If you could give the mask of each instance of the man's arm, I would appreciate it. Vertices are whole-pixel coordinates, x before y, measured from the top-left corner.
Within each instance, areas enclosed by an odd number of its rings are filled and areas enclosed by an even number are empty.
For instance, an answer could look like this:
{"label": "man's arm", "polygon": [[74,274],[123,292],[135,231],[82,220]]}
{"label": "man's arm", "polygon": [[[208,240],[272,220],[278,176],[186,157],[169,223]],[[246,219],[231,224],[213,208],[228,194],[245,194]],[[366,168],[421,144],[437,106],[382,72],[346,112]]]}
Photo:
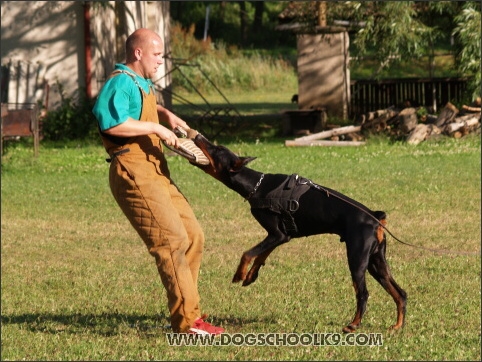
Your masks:
{"label": "man's arm", "polygon": [[173,146],[177,148],[179,145],[178,138],[172,131],[160,124],[152,122],[142,122],[135,120],[129,117],[126,121],[116,126],[110,128],[104,131],[103,132],[109,135],[120,137],[132,137],[153,134],[155,134],[169,146]]}

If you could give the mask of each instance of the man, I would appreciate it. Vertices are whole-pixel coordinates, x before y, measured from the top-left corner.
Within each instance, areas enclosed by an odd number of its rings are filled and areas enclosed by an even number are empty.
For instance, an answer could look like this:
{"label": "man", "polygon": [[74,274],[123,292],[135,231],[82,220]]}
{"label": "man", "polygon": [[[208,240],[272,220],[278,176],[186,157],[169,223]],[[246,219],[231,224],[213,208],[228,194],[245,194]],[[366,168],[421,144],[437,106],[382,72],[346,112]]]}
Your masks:
{"label": "man", "polygon": [[113,195],[121,209],[145,243],[149,252],[154,258],[163,284],[166,289],[172,329],[177,333],[220,334],[223,330],[204,321],[201,317],[197,284],[204,242],[204,234],[188,202],[171,179],[160,141],[164,141],[168,146],[179,147],[178,137],[160,122],[168,125],[173,129],[179,126],[188,131],[189,126],[181,119],[168,110],[157,104],[151,79],[163,62],[163,42],[159,35],[149,29],[138,29],[126,39],[126,64],[116,64],[114,71],[101,90],[93,110],[98,121],[102,140],[105,148],[110,157],[109,183]]}

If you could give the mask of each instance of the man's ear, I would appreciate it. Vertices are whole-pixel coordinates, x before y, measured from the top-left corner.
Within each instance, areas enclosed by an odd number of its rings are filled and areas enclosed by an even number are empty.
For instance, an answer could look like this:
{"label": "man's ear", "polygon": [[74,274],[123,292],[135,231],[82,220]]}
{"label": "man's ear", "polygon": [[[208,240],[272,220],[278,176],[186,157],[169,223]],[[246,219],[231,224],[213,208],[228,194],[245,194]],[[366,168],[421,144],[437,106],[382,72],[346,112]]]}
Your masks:
{"label": "man's ear", "polygon": [[234,165],[231,169],[230,171],[233,172],[238,172],[239,170],[250,162],[256,159],[256,157],[239,157],[236,161]]}

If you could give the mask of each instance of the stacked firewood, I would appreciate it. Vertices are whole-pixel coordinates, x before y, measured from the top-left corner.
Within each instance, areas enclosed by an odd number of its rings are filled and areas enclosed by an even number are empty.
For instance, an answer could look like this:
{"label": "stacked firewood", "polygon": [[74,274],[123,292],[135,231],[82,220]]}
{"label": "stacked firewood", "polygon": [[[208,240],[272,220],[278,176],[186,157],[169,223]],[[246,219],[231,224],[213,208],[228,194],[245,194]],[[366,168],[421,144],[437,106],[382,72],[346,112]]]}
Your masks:
{"label": "stacked firewood", "polygon": [[418,108],[410,107],[397,111],[393,109],[388,109],[371,113],[361,118],[361,132],[365,134],[370,134],[384,133],[393,138],[398,139],[404,139],[411,144],[417,144],[425,140],[443,135],[460,138],[472,132],[480,131],[481,111],[480,98],[470,106],[463,106],[461,111],[450,102],[442,109],[438,116],[421,113],[422,108]]}
{"label": "stacked firewood", "polygon": [[372,134],[384,134],[393,139],[404,140],[411,144],[418,144],[422,141],[444,135],[459,138],[473,132],[480,132],[481,120],[481,108],[480,97],[471,106],[463,106],[461,110],[449,102],[441,111],[438,116],[427,114],[424,108],[407,107],[398,110],[393,107],[368,113],[359,118],[355,126],[335,127],[321,132],[308,135],[284,142],[286,146],[302,146],[331,145],[338,146],[345,145],[356,146],[364,144],[364,140]]}

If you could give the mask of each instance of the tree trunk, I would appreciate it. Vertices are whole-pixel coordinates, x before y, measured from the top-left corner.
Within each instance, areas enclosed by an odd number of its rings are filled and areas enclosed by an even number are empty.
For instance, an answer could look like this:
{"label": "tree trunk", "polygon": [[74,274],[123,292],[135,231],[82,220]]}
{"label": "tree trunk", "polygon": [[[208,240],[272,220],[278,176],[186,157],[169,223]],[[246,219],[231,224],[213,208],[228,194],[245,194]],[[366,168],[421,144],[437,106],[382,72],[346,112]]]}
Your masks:
{"label": "tree trunk", "polygon": [[254,34],[255,34],[259,33],[262,29],[262,24],[264,9],[264,1],[254,1],[253,3],[255,7],[255,12],[253,26],[253,30]]}
{"label": "tree trunk", "polygon": [[220,4],[220,14],[219,12],[220,19],[223,23],[224,22],[226,11],[226,1],[221,1]]}
{"label": "tree trunk", "polygon": [[242,46],[247,44],[248,36],[248,17],[246,9],[246,5],[245,1],[239,1],[240,11],[240,22],[241,42]]}
{"label": "tree trunk", "polygon": [[326,1],[319,1],[318,4],[318,26],[322,27],[326,27],[327,25],[327,19],[326,15],[327,11],[327,5]]}
{"label": "tree trunk", "polygon": [[367,131],[374,133],[378,133],[386,130],[388,121],[397,116],[398,113],[392,109],[386,109],[384,110],[379,110],[375,112],[369,112],[366,117],[366,121],[362,125],[362,130]]}

